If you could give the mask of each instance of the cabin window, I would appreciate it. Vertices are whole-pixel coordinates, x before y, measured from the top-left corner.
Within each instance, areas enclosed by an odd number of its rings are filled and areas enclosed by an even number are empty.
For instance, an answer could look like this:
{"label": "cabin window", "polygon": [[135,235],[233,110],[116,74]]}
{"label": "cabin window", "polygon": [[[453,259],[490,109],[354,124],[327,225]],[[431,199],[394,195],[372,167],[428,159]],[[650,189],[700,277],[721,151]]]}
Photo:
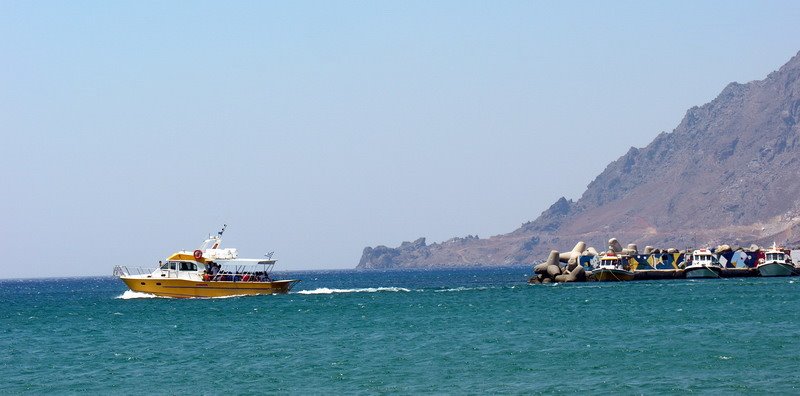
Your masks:
{"label": "cabin window", "polygon": [[174,262],[170,262],[169,265],[169,269],[172,270],[176,270],[176,264],[178,264]]}
{"label": "cabin window", "polygon": [[196,265],[193,263],[185,262],[181,262],[180,265],[180,270],[183,271],[196,271]]}

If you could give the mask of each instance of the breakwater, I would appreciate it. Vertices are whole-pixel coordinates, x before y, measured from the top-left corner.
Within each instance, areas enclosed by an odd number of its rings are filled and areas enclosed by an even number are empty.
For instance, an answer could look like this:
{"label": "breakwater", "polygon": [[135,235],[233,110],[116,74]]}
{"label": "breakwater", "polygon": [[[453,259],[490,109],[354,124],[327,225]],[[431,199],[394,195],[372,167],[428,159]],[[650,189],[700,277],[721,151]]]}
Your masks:
{"label": "breakwater", "polygon": [[[536,284],[545,283],[593,281],[597,280],[596,274],[603,260],[612,257],[619,267],[619,271],[632,273],[631,280],[665,280],[686,278],[686,267],[692,263],[692,249],[679,250],[675,248],[661,249],[648,246],[640,252],[636,244],[630,244],[623,248],[615,237],[608,241],[608,249],[600,252],[592,247],[587,247],[584,242],[579,242],[568,252],[551,251],[547,259],[533,268],[534,275],[529,279],[529,283]],[[716,266],[715,276],[722,278],[733,278],[762,276],[758,269],[759,263],[764,263],[767,250],[755,245],[744,247],[733,247],[729,245],[721,245],[703,250],[711,255]],[[785,254],[787,264],[792,266],[791,276],[800,275],[800,267],[796,267],[790,257],[790,250],[774,247],[770,248]]]}

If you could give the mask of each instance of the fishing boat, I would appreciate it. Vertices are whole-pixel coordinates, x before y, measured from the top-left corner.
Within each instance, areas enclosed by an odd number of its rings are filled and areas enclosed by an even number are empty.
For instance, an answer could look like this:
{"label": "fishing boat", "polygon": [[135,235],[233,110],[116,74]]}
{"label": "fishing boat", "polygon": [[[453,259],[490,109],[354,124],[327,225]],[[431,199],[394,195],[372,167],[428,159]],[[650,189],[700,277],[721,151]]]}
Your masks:
{"label": "fishing boat", "polygon": [[601,257],[597,266],[592,272],[592,274],[597,281],[629,281],[634,279],[634,273],[628,270],[626,266],[623,263],[621,257],[614,254],[608,254],[608,255]]}
{"label": "fishing boat", "polygon": [[722,270],[722,268],[714,254],[708,249],[699,249],[692,252],[691,260],[684,269],[684,271],[686,278],[719,278]]}
{"label": "fishing boat", "polygon": [[793,273],[794,267],[789,257],[784,250],[780,249],[774,243],[772,248],[766,251],[763,259],[760,259],[757,268],[760,275],[766,277],[789,276]]}
{"label": "fishing boat", "polygon": [[225,224],[220,232],[205,239],[198,249],[191,251],[179,251],[171,255],[155,269],[131,268],[124,266],[115,266],[113,274],[123,281],[131,291],[152,294],[157,296],[181,298],[276,294],[287,293],[300,280],[273,280],[271,272],[276,262],[272,257],[272,253],[267,254],[265,259],[250,259],[238,258],[237,248],[221,248],[222,236],[227,226]]}

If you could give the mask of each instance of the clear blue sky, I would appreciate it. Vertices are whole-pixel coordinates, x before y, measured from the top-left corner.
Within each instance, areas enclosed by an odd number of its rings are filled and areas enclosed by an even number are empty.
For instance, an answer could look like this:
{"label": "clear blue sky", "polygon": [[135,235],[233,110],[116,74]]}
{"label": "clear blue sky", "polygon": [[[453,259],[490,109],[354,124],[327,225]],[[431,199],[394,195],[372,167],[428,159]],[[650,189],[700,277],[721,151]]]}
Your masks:
{"label": "clear blue sky", "polygon": [[352,1],[222,2],[180,1],[0,1],[0,128],[3,144],[0,244],[4,257],[2,278],[111,274],[113,265],[150,266],[177,249],[194,249],[206,235],[228,222],[227,245],[252,258],[274,249],[281,269],[353,268],[365,246],[393,245],[425,235],[430,243],[473,233],[483,237],[509,232],[537,216],[560,196],[577,199],[591,180],[631,146],[643,147],[661,131],[672,131],[689,107],[711,101],[726,84],[763,78],[800,51],[800,2],[755,1],[585,2]]}

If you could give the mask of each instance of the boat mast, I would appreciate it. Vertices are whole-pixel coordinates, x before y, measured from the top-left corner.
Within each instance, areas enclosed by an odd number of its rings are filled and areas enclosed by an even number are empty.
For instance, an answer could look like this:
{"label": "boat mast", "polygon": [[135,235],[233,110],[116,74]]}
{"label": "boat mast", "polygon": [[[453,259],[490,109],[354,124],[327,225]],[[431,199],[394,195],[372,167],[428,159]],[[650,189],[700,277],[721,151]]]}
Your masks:
{"label": "boat mast", "polygon": [[221,242],[221,238],[227,226],[227,224],[223,224],[223,226],[221,230],[219,231],[217,236],[212,238],[216,239],[215,240],[215,242],[211,248],[211,249],[215,249],[219,247]]}

